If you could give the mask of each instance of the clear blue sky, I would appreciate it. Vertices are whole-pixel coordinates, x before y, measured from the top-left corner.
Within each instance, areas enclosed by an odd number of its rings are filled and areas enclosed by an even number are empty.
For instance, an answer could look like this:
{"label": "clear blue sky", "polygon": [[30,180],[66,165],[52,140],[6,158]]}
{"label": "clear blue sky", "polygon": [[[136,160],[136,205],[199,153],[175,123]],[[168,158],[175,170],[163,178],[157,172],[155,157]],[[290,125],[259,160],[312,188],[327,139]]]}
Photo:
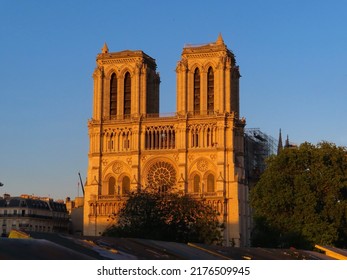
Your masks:
{"label": "clear blue sky", "polygon": [[78,193],[78,172],[85,178],[87,169],[88,145],[87,120],[91,117],[93,84],[92,79],[96,56],[106,41],[111,52],[140,49],[156,59],[161,78],[161,112],[175,112],[176,77],[175,68],[185,43],[206,43],[215,41],[221,32],[227,47],[234,52],[242,75],[240,82],[241,115],[245,117],[249,128],[258,128],[276,138],[281,127],[284,139],[288,133],[290,140],[297,144],[307,141],[314,143],[325,140],[347,147],[347,109],[347,1],[264,0],[254,1],[227,0],[223,1],[150,1],[107,0],[93,1],[0,0],[0,181],[5,184],[0,190],[0,195],[5,192],[15,195],[24,193],[63,199],[67,196],[74,198]]}

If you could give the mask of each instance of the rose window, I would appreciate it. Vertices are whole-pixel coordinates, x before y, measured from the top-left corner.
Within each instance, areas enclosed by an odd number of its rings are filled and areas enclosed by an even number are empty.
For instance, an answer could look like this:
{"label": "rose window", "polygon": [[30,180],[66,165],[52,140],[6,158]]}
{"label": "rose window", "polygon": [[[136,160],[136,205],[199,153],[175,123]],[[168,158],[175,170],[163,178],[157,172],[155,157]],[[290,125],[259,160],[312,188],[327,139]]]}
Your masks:
{"label": "rose window", "polygon": [[158,162],[157,162],[151,166],[147,175],[147,178],[148,184],[153,186],[160,187],[171,187],[175,185],[176,183],[176,171],[174,167],[169,163],[162,161]]}
{"label": "rose window", "polygon": [[199,160],[197,164],[197,166],[198,170],[203,172],[207,170],[208,168],[208,164],[207,160],[201,159],[203,160]]}
{"label": "rose window", "polygon": [[116,162],[113,166],[113,170],[116,174],[120,174],[122,171],[123,167],[122,163],[118,162]]}

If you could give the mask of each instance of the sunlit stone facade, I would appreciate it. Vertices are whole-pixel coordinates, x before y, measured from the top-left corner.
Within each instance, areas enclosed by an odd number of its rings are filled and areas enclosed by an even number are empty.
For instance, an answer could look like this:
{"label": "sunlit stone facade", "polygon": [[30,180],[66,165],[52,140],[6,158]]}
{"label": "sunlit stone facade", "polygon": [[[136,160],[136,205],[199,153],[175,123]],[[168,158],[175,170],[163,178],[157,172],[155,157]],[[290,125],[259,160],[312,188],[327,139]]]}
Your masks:
{"label": "sunlit stone facade", "polygon": [[149,186],[164,190],[173,186],[180,191],[191,195],[208,203],[219,211],[221,221],[225,223],[225,245],[247,246],[249,241],[249,230],[248,189],[244,182],[244,132],[245,120],[239,118],[239,70],[232,52],[228,49],[220,35],[216,42],[203,45],[189,45],[184,47],[181,58],[176,67],[177,83],[177,105],[176,113],[159,115],[159,75],[156,71],[156,61],[142,51],[133,51],[109,52],[106,43],[96,60],[97,65],[93,75],[94,80],[93,113],[88,123],[90,142],[87,182],[85,186],[84,219],[84,235],[99,235],[113,222],[112,218],[127,198],[127,194],[131,191]]}

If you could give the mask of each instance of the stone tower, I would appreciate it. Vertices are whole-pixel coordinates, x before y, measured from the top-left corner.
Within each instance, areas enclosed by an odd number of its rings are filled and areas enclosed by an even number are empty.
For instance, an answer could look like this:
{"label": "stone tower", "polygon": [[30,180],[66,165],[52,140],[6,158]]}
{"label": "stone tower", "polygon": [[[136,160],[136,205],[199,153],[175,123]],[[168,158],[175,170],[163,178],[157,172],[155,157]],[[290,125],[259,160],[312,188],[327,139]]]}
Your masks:
{"label": "stone tower", "polygon": [[176,71],[177,73],[177,112],[183,114],[188,112],[201,115],[220,113],[235,113],[238,117],[239,113],[239,77],[240,79],[239,69],[236,63],[234,55],[227,48],[220,34],[217,41],[213,43],[198,46],[194,45],[186,46],[183,50],[181,59],[178,64]]}
{"label": "stone tower", "polygon": [[226,245],[249,246],[249,230],[248,189],[244,182],[244,153],[243,142],[245,121],[239,118],[239,70],[232,52],[228,49],[220,35],[216,41],[205,45],[188,45],[184,47],[181,58],[176,67],[177,81],[177,113],[163,117],[159,116],[159,76],[156,70],[155,60],[141,51],[125,51],[109,53],[106,43],[97,59],[97,66],[94,72],[94,84],[93,117],[88,123],[90,142],[87,182],[85,188],[84,235],[99,235],[111,222],[110,217],[115,214],[126,200],[129,192],[147,186],[160,188],[174,186],[181,192],[188,193],[197,199],[202,199],[220,212],[220,219],[226,226],[224,237]]}
{"label": "stone tower", "polygon": [[106,43],[102,49],[102,53],[97,56],[97,66],[93,74],[94,83],[93,120],[115,120],[126,119],[132,116],[137,116],[149,114],[159,114],[159,75],[156,71],[156,64],[155,60],[141,51],[130,51],[128,50],[115,53],[109,53]]}

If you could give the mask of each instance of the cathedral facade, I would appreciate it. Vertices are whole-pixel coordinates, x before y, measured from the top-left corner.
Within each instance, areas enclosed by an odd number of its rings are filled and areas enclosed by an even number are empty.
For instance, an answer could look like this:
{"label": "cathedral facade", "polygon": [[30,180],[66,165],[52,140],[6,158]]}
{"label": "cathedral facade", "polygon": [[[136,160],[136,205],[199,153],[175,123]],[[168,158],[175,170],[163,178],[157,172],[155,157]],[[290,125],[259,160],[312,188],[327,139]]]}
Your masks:
{"label": "cathedral facade", "polygon": [[100,235],[113,221],[114,216],[126,200],[129,192],[150,186],[162,191],[172,186],[181,192],[203,200],[219,211],[220,220],[225,226],[224,235],[225,245],[249,246],[249,229],[248,188],[245,183],[244,156],[244,132],[245,120],[239,117],[239,83],[240,73],[233,54],[226,46],[220,34],[216,41],[205,45],[193,45],[185,46],[176,68],[177,85],[176,96],[176,112],[171,115],[161,116],[159,112],[159,89],[160,79],[155,60],[142,51],[131,51],[109,52],[106,43],[101,53],[97,55],[94,75],[93,113],[88,125],[90,143],[87,179],[85,187],[84,218],[84,235]]}

